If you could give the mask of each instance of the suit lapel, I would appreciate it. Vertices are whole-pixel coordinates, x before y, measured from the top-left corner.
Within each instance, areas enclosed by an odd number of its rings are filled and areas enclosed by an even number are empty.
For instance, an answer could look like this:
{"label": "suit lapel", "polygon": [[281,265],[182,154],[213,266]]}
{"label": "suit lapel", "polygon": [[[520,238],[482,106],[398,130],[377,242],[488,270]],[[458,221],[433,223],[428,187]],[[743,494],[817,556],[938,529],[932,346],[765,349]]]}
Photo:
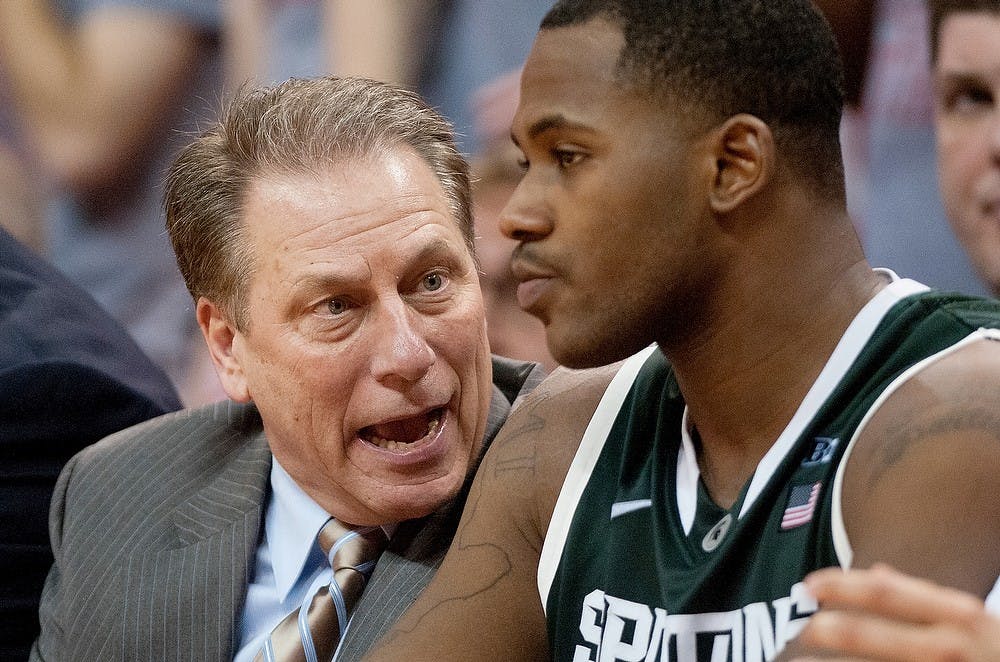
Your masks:
{"label": "suit lapel", "polygon": [[172,530],[165,531],[147,552],[129,558],[125,585],[127,632],[135,633],[134,640],[123,642],[128,659],[217,660],[232,659],[236,619],[242,607],[248,575],[257,547],[271,461],[271,457],[262,430],[232,448],[209,478],[174,510]]}

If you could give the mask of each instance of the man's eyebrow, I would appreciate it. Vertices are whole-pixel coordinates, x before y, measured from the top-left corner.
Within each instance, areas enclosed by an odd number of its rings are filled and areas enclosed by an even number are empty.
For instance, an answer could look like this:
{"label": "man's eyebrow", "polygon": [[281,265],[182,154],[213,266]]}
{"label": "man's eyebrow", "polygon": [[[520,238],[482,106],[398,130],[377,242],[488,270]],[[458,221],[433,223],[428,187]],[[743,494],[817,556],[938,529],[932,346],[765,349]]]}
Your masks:
{"label": "man's eyebrow", "polygon": [[951,86],[981,85],[985,79],[979,74],[962,70],[948,69],[936,71],[935,79],[938,83],[942,83]]}
{"label": "man's eyebrow", "polygon": [[370,279],[372,273],[350,273],[346,271],[336,271],[332,272],[321,272],[308,274],[303,277],[293,286],[292,291],[311,296],[315,293],[323,293],[357,285]]}
{"label": "man's eyebrow", "polygon": [[[557,114],[539,118],[527,128],[526,134],[528,138],[533,139],[548,131],[558,129],[565,129],[590,130],[590,127],[570,120],[561,114]],[[512,134],[512,139],[516,145],[519,144],[516,138]]]}
{"label": "man's eyebrow", "polygon": [[[371,280],[372,272],[366,267],[362,271],[339,268],[319,270],[303,275],[293,287],[293,292],[309,293],[324,292],[357,286]],[[407,259],[405,269],[414,269],[433,262],[445,263],[445,266],[452,266],[461,259],[455,251],[468,250],[464,242],[459,247],[443,239],[434,239],[415,252]]]}
{"label": "man's eyebrow", "polygon": [[[409,262],[411,264],[420,265],[419,264],[432,261],[442,261],[453,262],[456,256],[454,245],[440,238],[434,240],[423,247],[417,252]],[[466,249],[464,242],[461,249]]]}

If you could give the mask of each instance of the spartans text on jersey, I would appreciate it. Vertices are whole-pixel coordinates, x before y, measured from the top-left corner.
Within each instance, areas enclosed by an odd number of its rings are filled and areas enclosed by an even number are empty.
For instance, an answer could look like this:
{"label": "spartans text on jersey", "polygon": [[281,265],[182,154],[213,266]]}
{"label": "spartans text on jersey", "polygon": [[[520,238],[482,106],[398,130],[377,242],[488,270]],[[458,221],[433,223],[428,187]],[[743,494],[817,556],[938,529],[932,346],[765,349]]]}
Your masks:
{"label": "spartans text on jersey", "polygon": [[576,646],[573,662],[695,662],[702,660],[740,662],[762,662],[772,659],[797,635],[818,606],[800,581],[792,586],[788,596],[767,602],[754,602],[728,612],[689,614],[669,614],[663,609],[615,597],[597,589],[584,596],[579,631],[585,643]]}

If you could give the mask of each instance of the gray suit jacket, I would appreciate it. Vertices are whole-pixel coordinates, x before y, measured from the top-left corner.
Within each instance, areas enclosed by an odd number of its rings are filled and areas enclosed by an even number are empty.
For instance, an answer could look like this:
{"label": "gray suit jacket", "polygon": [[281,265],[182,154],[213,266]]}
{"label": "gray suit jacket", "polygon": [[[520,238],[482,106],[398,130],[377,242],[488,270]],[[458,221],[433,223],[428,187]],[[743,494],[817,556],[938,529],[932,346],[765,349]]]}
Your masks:
{"label": "gray suit jacket", "polygon": [[[205,407],[168,414],[113,435],[75,456],[61,473],[53,499],[49,528],[55,561],[47,578],[40,610],[42,631],[32,650],[31,660],[95,660],[204,661],[232,659],[238,621],[261,530],[271,459],[259,415],[253,406],[224,402]],[[340,660],[357,660],[412,602],[438,566],[452,537],[465,496],[465,489],[458,499],[425,519],[402,523],[376,568],[344,640]],[[536,386],[544,373],[538,365],[494,358],[494,391],[487,426],[486,443],[491,442],[515,398]]]}

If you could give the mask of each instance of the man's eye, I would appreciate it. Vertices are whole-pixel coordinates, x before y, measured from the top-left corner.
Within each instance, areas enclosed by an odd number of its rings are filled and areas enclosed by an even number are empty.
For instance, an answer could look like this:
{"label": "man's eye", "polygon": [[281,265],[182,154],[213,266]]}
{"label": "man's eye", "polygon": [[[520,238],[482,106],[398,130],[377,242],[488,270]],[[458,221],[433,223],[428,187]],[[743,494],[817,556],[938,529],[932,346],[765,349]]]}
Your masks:
{"label": "man's eye", "polygon": [[992,94],[985,90],[973,89],[962,95],[960,100],[964,103],[970,105],[990,105],[993,101]]}
{"label": "man's eye", "polygon": [[979,88],[965,88],[954,91],[945,97],[945,107],[950,110],[963,112],[993,105],[993,96],[989,91]]}
{"label": "man's eye", "polygon": [[424,286],[427,290],[432,292],[441,289],[444,285],[444,278],[442,274],[434,272],[426,275],[423,277]]}
{"label": "man's eye", "polygon": [[565,168],[573,165],[579,162],[584,156],[581,152],[565,150],[555,150],[555,157],[561,167]]}
{"label": "man's eye", "polygon": [[349,308],[347,302],[342,299],[332,299],[327,302],[327,308],[329,313],[334,316],[338,316],[346,312]]}

